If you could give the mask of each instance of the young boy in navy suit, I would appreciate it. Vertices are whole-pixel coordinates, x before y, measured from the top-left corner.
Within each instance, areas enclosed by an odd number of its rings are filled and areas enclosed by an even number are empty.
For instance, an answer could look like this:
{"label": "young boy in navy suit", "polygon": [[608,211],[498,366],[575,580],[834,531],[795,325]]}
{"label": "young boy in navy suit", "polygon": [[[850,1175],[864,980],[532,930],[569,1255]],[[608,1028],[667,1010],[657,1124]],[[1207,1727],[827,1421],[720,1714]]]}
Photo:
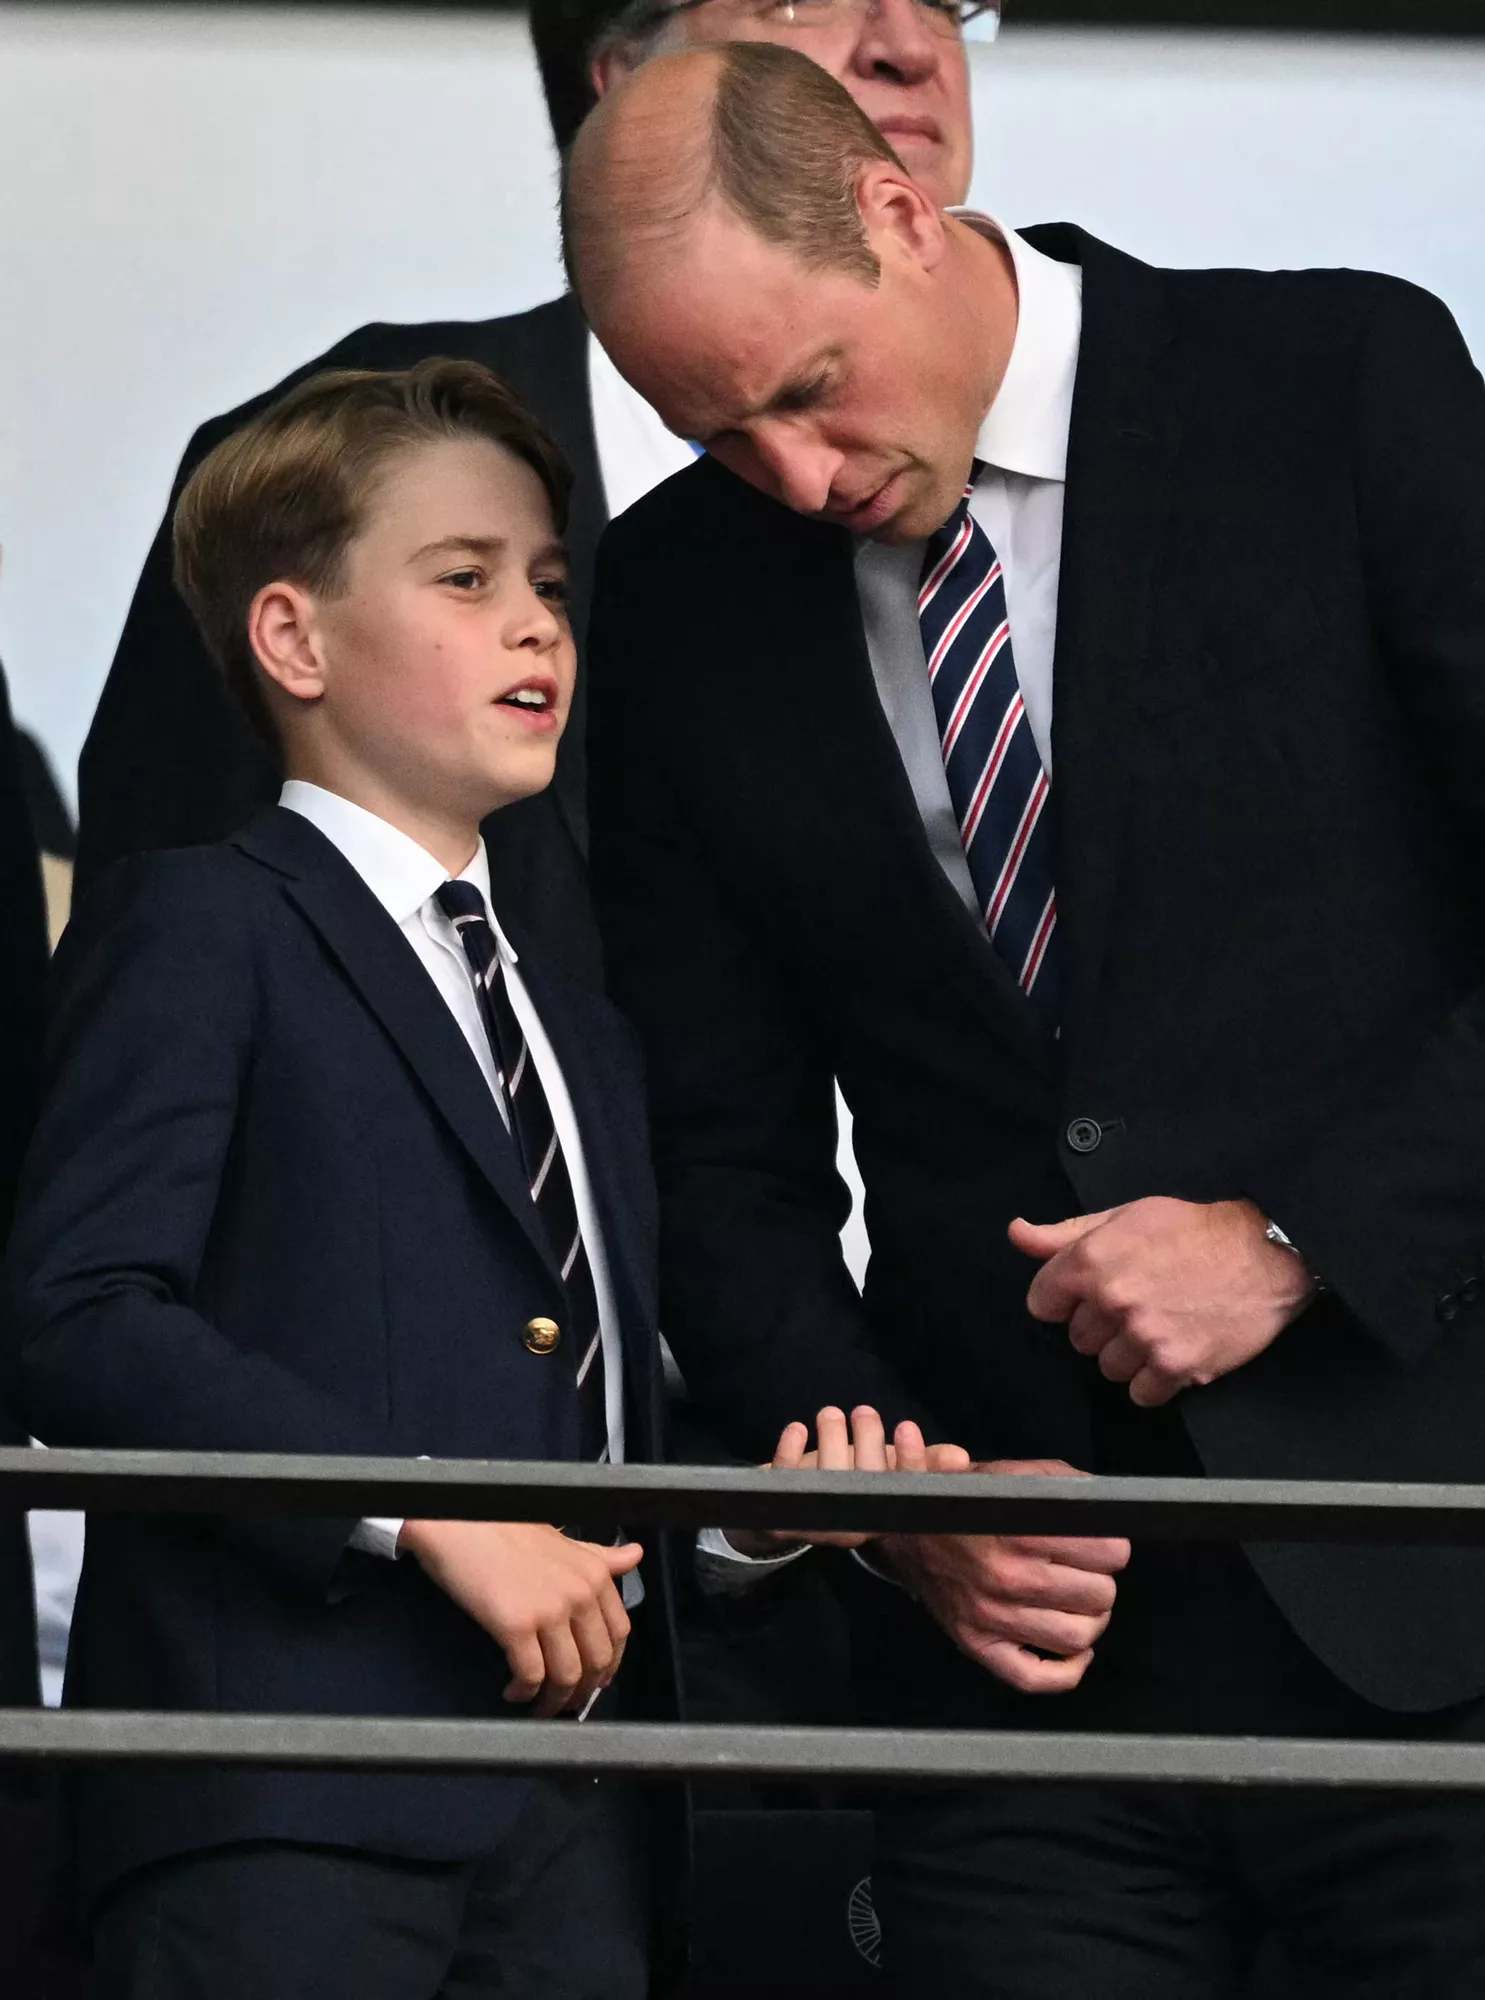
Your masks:
{"label": "young boy in navy suit", "polygon": [[[575,678],[561,545],[570,478],[554,446],[508,391],[476,364],[432,361],[403,374],[329,374],[305,384],[213,452],[191,480],[176,517],[177,579],[231,685],[283,762],[282,800],[229,843],[124,862],[92,892],[62,944],[47,1100],[21,1200],[10,1279],[30,1428],[53,1445],[610,1460],[657,1451],[660,1404],[649,1179],[638,1070],[625,1030],[600,1000],[547,976],[504,928],[479,829],[483,817],[548,785]],[[636,2000],[645,1992],[647,1908],[634,1806],[622,1787],[484,1775],[418,1776],[204,1768],[86,1771],[78,1783],[79,1866],[93,1912],[100,1991],[149,2000],[454,2000]],[[97,1517],[90,1524],[66,1698],[80,1707],[554,1717],[615,1704],[643,1553],[518,1523]]]}

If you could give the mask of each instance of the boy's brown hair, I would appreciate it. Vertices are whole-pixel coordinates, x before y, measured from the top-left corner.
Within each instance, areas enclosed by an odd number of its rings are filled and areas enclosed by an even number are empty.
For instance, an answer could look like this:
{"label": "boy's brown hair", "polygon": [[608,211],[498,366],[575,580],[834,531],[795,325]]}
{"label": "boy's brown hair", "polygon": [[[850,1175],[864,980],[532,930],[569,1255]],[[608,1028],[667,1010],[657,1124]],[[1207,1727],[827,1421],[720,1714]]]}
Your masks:
{"label": "boy's brown hair", "polygon": [[248,611],[259,590],[279,579],[332,595],[339,586],[345,551],[361,529],[381,475],[396,452],[421,443],[472,438],[494,443],[530,465],[545,486],[559,535],[566,527],[573,475],[558,446],[512,391],[479,363],[430,358],[405,371],[332,371],[302,382],[213,449],[194,471],[180,496],[173,522],[174,577],[229,688],[259,736],[278,757],[280,746],[247,633]]}

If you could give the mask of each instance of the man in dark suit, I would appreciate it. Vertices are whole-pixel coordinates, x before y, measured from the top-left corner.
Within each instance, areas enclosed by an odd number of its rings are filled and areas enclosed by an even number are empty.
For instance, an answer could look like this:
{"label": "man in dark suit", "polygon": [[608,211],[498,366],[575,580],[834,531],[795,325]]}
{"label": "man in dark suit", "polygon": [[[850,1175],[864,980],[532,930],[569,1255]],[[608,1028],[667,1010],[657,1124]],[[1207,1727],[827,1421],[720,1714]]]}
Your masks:
{"label": "man in dark suit", "polygon": [[[329,367],[402,368],[437,354],[478,360],[507,382],[544,420],[576,471],[569,535],[574,630],[582,653],[593,552],[605,520],[690,459],[689,449],[620,378],[588,335],[579,305],[569,294],[521,314],[483,322],[364,326],[263,396],[203,425],[187,448],[165,518],[144,568],[80,762],[77,887],[83,893],[111,861],[133,852],[223,838],[276,795],[273,767],[221,690],[197,632],[171,581],[170,520],[184,480],[211,447],[294,383]],[[594,95],[661,46],[722,40],[738,32],[795,41],[845,82],[868,112],[910,153],[927,186],[945,203],[964,199],[972,158],[969,88],[959,17],[988,11],[948,0],[886,0],[870,9],[813,5],[810,20],[729,0],[638,9],[622,0],[532,0],[531,25],[558,150],[564,151]],[[551,792],[493,820],[486,838],[509,881],[514,913],[575,972],[598,981],[597,953],[579,862],[587,838],[582,682]]]}
{"label": "man in dark suit", "polygon": [[[694,1393],[747,1452],[819,1405],[868,1404],[994,1458],[1132,1473],[1480,1480],[1485,1272],[1484,1004],[1485,393],[1447,310],[1407,284],[1355,273],[1157,272],[1067,226],[1016,235],[984,217],[942,217],[836,89],[779,50],[658,61],[598,110],[572,153],[568,253],[589,315],[623,371],[709,454],[614,525],[599,555],[592,634],[594,855],[613,980],[647,1047],[662,1202],[663,1318]],[[1485,1977],[1485,1808],[1475,1799],[1351,1799],[1008,1786],[882,1804],[875,1886],[892,1992],[1225,1996],[1263,1929],[1282,1932],[1310,1995],[1473,1996]],[[893,1538],[876,1555],[908,1591],[860,1578],[856,1658],[870,1711],[896,1722],[1443,1738],[1485,1735],[1485,1555],[1477,1550],[1139,1547],[1115,1594],[1116,1550],[1029,1551],[986,1538]],[[852,1107],[874,1256],[862,1299],[840,1266],[831,1079]],[[651,173],[657,154],[700,163],[691,185]]]}
{"label": "man in dark suit", "polygon": [[[43,985],[46,966],[46,938],[37,850],[24,799],[16,740],[4,679],[0,672],[0,955],[0,1243],[8,1235],[21,1161],[33,1118],[39,1077]],[[0,1706],[25,1705],[37,1701],[37,1663],[30,1566],[24,1514],[0,1512]],[[24,1443],[27,1437],[14,1411],[8,1375],[0,1374],[0,1444]]]}
{"label": "man in dark suit", "polygon": [[[9,1291],[29,1422],[50,1444],[609,1461],[658,1452],[661,1380],[652,1291],[653,1220],[638,1062],[618,1016],[503,924],[504,887],[479,834],[480,821],[548,783],[575,673],[560,533],[570,476],[551,442],[487,370],[436,361],[405,374],[344,373],[304,385],[202,463],[176,515],[177,572],[230,687],[285,760],[282,797],[229,843],[133,860],[87,901],[62,942],[47,1092],[18,1210]],[[186,2000],[452,1994],[641,2000],[647,1989],[647,1837],[625,1788],[483,1776],[413,1777],[209,1768],[81,1774],[78,1867],[95,1926],[102,1993]],[[669,1671],[667,1582],[635,1544],[525,1523],[172,1520],[108,1516],[90,1523],[65,1699],[79,1706],[500,1717],[665,1701]],[[632,1610],[642,1629],[621,1680]]]}

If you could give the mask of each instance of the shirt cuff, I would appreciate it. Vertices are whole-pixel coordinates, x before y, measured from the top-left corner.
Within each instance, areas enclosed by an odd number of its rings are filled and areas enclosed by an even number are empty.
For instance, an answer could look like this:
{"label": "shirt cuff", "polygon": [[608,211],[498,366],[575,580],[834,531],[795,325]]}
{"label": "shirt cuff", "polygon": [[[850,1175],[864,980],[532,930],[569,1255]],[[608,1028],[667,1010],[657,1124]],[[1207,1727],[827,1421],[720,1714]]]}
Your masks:
{"label": "shirt cuff", "polygon": [[720,1528],[709,1527],[698,1531],[695,1548],[697,1578],[704,1595],[741,1594],[791,1564],[808,1551],[809,1545],[803,1544],[770,1557],[752,1557],[734,1547]]}
{"label": "shirt cuff", "polygon": [[364,1518],[357,1524],[349,1539],[349,1546],[370,1555],[387,1560],[398,1560],[398,1538],[404,1523],[404,1519]]}

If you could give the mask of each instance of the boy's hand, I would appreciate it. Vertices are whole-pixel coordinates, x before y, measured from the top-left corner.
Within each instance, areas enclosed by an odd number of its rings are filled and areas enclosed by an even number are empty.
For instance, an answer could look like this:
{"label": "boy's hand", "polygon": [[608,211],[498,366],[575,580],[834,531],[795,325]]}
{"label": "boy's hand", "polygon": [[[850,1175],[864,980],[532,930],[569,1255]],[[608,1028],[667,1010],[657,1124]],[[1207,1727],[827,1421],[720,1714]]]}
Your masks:
{"label": "boy's hand", "polygon": [[631,1626],[614,1580],[637,1567],[643,1552],[636,1542],[607,1548],[563,1536],[555,1527],[539,1524],[422,1520],[403,1523],[398,1548],[414,1555],[429,1577],[503,1647],[512,1677],[503,1698],[513,1704],[534,1702],[533,1715],[544,1718],[584,1709],[596,1691],[609,1685],[618,1671]]}
{"label": "boy's hand", "polygon": [[[892,1443],[888,1443],[879,1413],[869,1406],[859,1406],[848,1419],[840,1409],[828,1406],[816,1415],[818,1450],[808,1450],[808,1427],[800,1422],[789,1424],[782,1433],[770,1469],[961,1472],[970,1469],[969,1454],[957,1445],[926,1446],[919,1427],[910,1421],[898,1425]],[[725,1530],[728,1541],[742,1554],[759,1560],[805,1544],[854,1549],[873,1539],[870,1534],[843,1532],[792,1532],[769,1530]]]}
{"label": "boy's hand", "polygon": [[[1061,1693],[1077,1687],[1093,1658],[1093,1647],[1107,1627],[1116,1597],[1115,1577],[1127,1564],[1131,1548],[1124,1539],[982,1535],[887,1536],[878,1545],[894,1573],[912,1590],[959,1649],[997,1677],[1025,1693]],[[996,1461],[973,1469],[999,1475],[1083,1476],[1061,1461]]]}

